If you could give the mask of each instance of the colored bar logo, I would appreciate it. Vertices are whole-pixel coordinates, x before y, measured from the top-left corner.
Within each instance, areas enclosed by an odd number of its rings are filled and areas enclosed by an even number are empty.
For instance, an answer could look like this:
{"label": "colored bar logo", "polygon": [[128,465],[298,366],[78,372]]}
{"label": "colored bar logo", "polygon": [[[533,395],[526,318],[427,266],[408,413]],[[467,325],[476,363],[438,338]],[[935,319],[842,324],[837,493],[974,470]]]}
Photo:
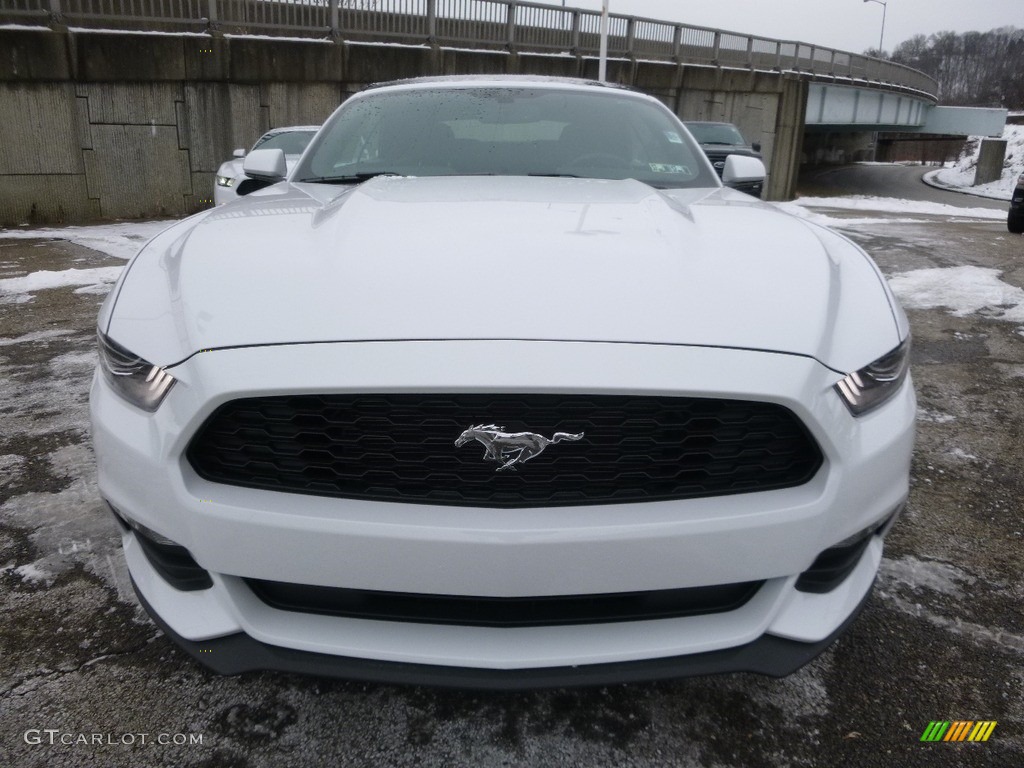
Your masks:
{"label": "colored bar logo", "polygon": [[925,742],[954,742],[973,741],[980,742],[988,740],[997,724],[997,721],[931,721],[922,734],[920,741]]}

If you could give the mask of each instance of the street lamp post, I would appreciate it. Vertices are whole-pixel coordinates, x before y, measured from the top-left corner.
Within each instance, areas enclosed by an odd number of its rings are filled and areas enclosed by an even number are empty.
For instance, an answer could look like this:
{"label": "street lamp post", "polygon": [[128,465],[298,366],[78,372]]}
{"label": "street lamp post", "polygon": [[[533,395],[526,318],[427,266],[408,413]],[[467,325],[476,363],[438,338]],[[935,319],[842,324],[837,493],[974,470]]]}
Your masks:
{"label": "street lamp post", "polygon": [[879,51],[879,55],[881,55],[884,48],[884,37],[887,3],[883,0],[863,0],[863,2],[875,2],[883,6],[883,15],[880,38]]}
{"label": "street lamp post", "polygon": [[608,31],[608,0],[603,0],[602,5],[600,23],[599,69],[598,80],[602,82],[606,81],[607,63]]}
{"label": "street lamp post", "polygon": [[[884,47],[884,36],[887,7],[885,0],[863,0],[863,2],[875,2],[883,6],[883,15],[880,35],[880,39],[878,52],[878,56],[882,58]],[[872,136],[873,146],[873,160],[877,160],[878,154],[878,133],[874,131]]]}

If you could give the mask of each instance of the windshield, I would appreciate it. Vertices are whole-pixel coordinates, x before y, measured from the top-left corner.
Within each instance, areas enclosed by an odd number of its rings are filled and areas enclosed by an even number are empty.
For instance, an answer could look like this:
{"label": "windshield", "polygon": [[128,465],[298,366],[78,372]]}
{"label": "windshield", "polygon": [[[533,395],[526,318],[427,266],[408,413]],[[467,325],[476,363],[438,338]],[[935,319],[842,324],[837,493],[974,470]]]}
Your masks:
{"label": "windshield", "polygon": [[702,144],[716,144],[734,146],[745,146],[746,142],[736,127],[728,123],[684,123],[696,140]]}
{"label": "windshield", "polygon": [[314,135],[316,131],[288,131],[266,134],[257,141],[252,149],[282,149],[286,155],[300,155],[305,149]]}
{"label": "windshield", "polygon": [[294,176],[296,181],[355,182],[381,174],[412,176],[469,175],[564,176],[609,179],[633,178],[657,187],[711,187],[719,185],[702,154],[670,112],[656,104],[629,95],[595,89],[586,91],[522,87],[409,89],[371,94],[344,105],[330,120]]}

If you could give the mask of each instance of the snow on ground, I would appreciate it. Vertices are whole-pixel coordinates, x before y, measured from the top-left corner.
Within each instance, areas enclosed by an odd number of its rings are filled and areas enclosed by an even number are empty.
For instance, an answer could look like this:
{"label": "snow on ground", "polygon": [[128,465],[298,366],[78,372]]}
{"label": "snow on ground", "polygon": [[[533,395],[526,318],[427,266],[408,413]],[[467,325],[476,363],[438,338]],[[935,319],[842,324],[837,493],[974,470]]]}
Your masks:
{"label": "snow on ground", "polygon": [[978,456],[967,452],[958,447],[954,447],[947,453],[958,459],[968,461],[977,460]]}
{"label": "snow on ground", "polygon": [[[871,211],[912,215],[941,216],[951,219],[968,219],[1005,220],[1006,214],[1004,210],[975,207],[966,208],[934,202],[870,196],[854,195],[842,197],[802,197],[791,203],[776,203],[777,207],[803,218],[811,218],[802,213],[801,208],[825,208],[837,210]],[[923,220],[895,220],[888,217],[877,222],[896,223],[918,222]],[[850,221],[846,219],[833,220],[848,225]]]}
{"label": "snow on ground", "polygon": [[917,411],[917,421],[940,424],[948,423],[957,420],[953,415],[933,410],[919,408]]}
{"label": "snow on ground", "polygon": [[962,317],[972,314],[981,314],[991,318],[1017,323],[1024,323],[1024,290],[998,279],[1002,273],[998,270],[972,266],[961,266],[949,268],[930,268],[895,274],[888,278],[889,285],[905,308],[916,309],[947,308],[953,315]]}
{"label": "snow on ground", "polygon": [[[43,342],[53,339],[64,337],[76,333],[72,330],[68,329],[52,329],[47,330],[31,332],[15,338],[6,338],[0,339],[0,348],[20,344]],[[0,469],[2,469],[3,457],[0,455]]]}
{"label": "snow on ground", "polygon": [[167,220],[160,221],[130,222],[91,226],[73,226],[58,228],[38,228],[0,229],[0,239],[64,239],[118,258],[129,259],[150,239],[174,222]]}
{"label": "snow on ground", "polygon": [[120,274],[122,266],[85,269],[74,268],[57,271],[49,271],[45,270],[34,272],[22,277],[0,279],[0,303],[23,303],[31,300],[35,291],[68,286],[80,286],[75,293],[87,293],[102,294],[108,291],[111,284],[115,282]]}
{"label": "snow on ground", "polygon": [[799,202],[773,203],[778,209],[797,217],[824,226],[835,228],[861,228],[879,225],[902,224],[926,224],[928,219],[910,218],[878,217],[836,217],[810,210]]}
{"label": "snow on ground", "polygon": [[[0,239],[25,239],[66,240],[116,258],[130,259],[146,242],[174,222],[163,221],[131,222],[92,226],[73,226],[58,228],[38,228],[0,229]],[[0,304],[21,304],[32,300],[35,291],[77,285],[76,293],[106,294],[121,272],[121,265],[80,269],[74,268],[56,271],[40,270],[24,276],[0,279]]]}
{"label": "snow on ground", "polygon": [[1024,125],[1006,125],[1002,137],[1008,141],[1002,176],[1000,180],[975,187],[973,186],[976,166],[981,144],[980,137],[972,137],[964,154],[950,166],[935,172],[934,177],[938,183],[949,186],[969,188],[973,194],[1005,200],[1009,200],[1018,177],[1024,172]]}
{"label": "snow on ground", "polygon": [[969,586],[977,581],[976,577],[953,565],[935,561],[922,561],[908,554],[899,559],[882,558],[879,575],[884,586],[891,587],[901,583],[915,590],[923,588],[933,590],[954,597],[960,597],[964,594],[960,583],[965,583]]}

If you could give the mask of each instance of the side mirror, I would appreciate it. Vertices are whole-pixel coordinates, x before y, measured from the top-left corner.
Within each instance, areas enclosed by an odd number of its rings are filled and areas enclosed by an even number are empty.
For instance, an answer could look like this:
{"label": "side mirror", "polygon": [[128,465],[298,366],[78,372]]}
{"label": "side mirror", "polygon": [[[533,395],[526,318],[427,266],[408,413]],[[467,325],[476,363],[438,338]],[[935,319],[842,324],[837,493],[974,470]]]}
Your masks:
{"label": "side mirror", "polygon": [[727,186],[746,183],[763,182],[766,176],[766,168],[761,159],[739,155],[729,155],[726,159],[722,175],[722,181]]}
{"label": "side mirror", "polygon": [[762,145],[760,142],[755,142],[751,144],[753,151],[759,152],[761,151]]}
{"label": "side mirror", "polygon": [[248,176],[263,181],[274,183],[284,180],[287,173],[287,167],[284,153],[282,149],[257,149],[249,153],[245,158],[243,165],[243,171]]}
{"label": "side mirror", "polygon": [[246,154],[246,150],[243,148],[236,148],[232,153],[234,158],[244,158]]}

